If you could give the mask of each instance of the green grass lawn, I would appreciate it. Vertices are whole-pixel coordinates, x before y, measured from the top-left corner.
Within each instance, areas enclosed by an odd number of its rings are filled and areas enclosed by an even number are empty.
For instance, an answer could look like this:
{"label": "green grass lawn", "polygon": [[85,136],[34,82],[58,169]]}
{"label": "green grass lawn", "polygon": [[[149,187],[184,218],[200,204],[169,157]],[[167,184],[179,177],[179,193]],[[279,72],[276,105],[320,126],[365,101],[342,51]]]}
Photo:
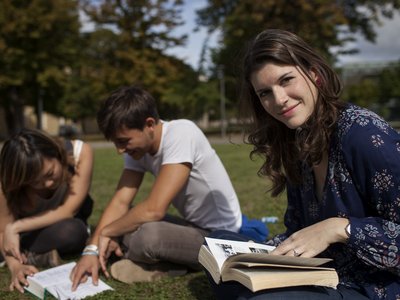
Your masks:
{"label": "green grass lawn", "polygon": [[[267,192],[268,182],[256,174],[260,165],[260,161],[253,162],[249,159],[250,145],[225,144],[223,145],[214,145],[230,176],[241,203],[242,212],[251,218],[273,215],[279,217],[279,222],[275,224],[269,224],[270,236],[283,231],[282,219],[285,208],[285,197],[272,200]],[[173,299],[214,299],[204,274],[200,272],[177,278],[166,278],[154,283],[145,283],[128,285],[120,283],[111,279],[106,282],[116,290],[114,292],[106,292],[90,298],[91,299]],[[117,155],[113,148],[95,149],[95,166],[91,194],[95,200],[95,205],[93,213],[89,220],[89,224],[95,225],[99,218],[106,204],[113,194],[123,166],[122,157]],[[0,268],[0,299],[33,299],[29,296],[25,296],[15,292],[8,292],[9,278],[8,268]],[[140,190],[137,200],[141,199],[148,193],[153,181],[153,176],[147,174]],[[176,214],[175,210],[171,208],[170,213]]]}

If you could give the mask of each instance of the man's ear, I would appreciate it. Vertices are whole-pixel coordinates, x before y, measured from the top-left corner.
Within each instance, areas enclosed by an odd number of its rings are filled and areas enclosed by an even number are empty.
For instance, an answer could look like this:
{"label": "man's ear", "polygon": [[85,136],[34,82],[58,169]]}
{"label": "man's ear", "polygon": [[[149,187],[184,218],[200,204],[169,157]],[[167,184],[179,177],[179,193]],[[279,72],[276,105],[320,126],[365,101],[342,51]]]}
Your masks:
{"label": "man's ear", "polygon": [[154,118],[150,117],[148,117],[147,119],[146,117],[145,123],[145,127],[152,128],[154,129],[154,127],[156,124],[156,120]]}

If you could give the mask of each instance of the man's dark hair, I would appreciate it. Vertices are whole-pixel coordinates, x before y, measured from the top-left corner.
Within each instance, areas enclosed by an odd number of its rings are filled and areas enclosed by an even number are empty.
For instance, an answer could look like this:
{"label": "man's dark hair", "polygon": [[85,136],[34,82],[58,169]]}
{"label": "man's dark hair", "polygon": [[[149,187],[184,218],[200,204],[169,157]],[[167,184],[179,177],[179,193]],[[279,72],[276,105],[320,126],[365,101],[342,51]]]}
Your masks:
{"label": "man's dark hair", "polygon": [[155,100],[148,92],[136,86],[132,86],[128,87],[121,87],[114,91],[103,103],[97,114],[97,122],[100,130],[104,135],[107,140],[113,139],[117,131],[124,127],[131,129],[137,129],[141,130],[144,128],[146,119],[150,117],[154,118],[158,124],[159,118]]}

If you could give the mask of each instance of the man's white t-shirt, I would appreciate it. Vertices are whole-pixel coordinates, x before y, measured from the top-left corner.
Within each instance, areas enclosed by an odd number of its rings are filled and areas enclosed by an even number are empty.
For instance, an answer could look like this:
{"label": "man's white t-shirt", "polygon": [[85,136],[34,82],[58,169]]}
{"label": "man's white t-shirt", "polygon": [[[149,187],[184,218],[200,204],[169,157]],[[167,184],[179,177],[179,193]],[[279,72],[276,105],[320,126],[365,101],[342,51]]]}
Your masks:
{"label": "man's white t-shirt", "polygon": [[241,226],[241,212],[238,199],[228,175],[221,161],[203,133],[191,120],[174,120],[168,122],[162,120],[162,136],[158,152],[153,156],[147,153],[141,160],[136,160],[124,153],[125,168],[143,173],[149,171],[156,177],[159,173],[161,166],[167,164],[190,163],[192,167],[187,184],[173,200],[173,204],[185,220],[190,222],[201,228],[210,230],[223,229],[237,232]]}

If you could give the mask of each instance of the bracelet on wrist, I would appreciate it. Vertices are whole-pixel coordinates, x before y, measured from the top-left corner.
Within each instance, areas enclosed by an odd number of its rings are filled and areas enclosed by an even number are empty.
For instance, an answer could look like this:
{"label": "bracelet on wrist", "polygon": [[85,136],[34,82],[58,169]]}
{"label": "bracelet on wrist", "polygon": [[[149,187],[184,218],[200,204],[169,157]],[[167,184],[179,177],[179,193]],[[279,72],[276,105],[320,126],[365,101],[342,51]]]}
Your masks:
{"label": "bracelet on wrist", "polygon": [[94,244],[89,244],[91,245],[87,245],[84,249],[83,251],[98,251],[98,246]]}
{"label": "bracelet on wrist", "polygon": [[81,255],[83,256],[90,255],[98,256],[98,251],[83,251]]}
{"label": "bracelet on wrist", "polygon": [[98,246],[93,244],[89,244],[91,245],[87,245],[83,250],[82,255],[94,255],[98,256],[99,252],[98,251]]}
{"label": "bracelet on wrist", "polygon": [[348,238],[350,238],[351,232],[351,227],[350,223],[348,223],[345,228],[345,232]]}

